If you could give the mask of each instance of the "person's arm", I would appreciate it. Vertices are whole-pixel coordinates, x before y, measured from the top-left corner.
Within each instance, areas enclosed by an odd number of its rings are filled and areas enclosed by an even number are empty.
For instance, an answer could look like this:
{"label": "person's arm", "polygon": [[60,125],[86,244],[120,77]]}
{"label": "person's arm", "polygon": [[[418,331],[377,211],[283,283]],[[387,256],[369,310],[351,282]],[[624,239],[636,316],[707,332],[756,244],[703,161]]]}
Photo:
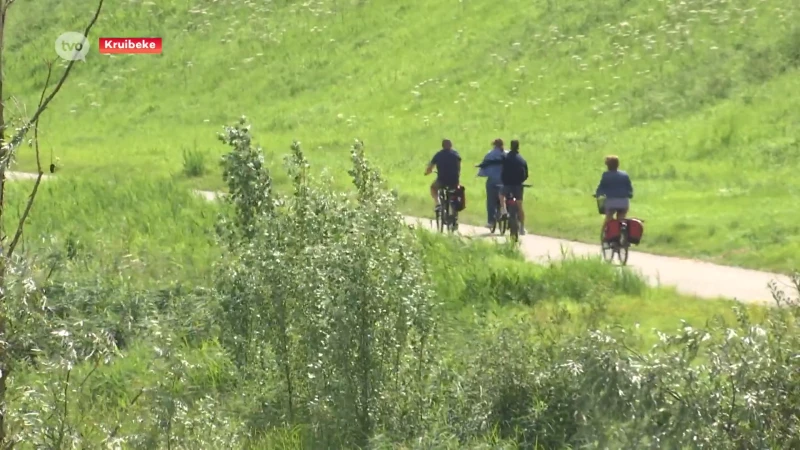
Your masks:
{"label": "person's arm", "polygon": [[632,199],[634,194],[634,192],[631,180],[629,176],[626,177],[626,178],[629,195],[629,198]]}
{"label": "person's arm", "polygon": [[428,165],[425,171],[425,176],[430,175],[436,165],[437,158],[439,154],[437,153],[432,159]]}
{"label": "person's arm", "polygon": [[596,189],[595,196],[599,196],[603,195],[607,186],[607,172],[604,172],[601,177],[601,179]]}
{"label": "person's arm", "polygon": [[523,164],[524,174],[523,182],[527,181],[527,180],[529,176],[529,172],[527,162],[523,160]]}
{"label": "person's arm", "polygon": [[487,154],[484,158],[482,162],[476,166],[476,167],[480,169],[477,176],[480,177],[487,177],[488,175],[486,169],[491,163],[490,162],[488,158],[489,158],[489,154]]}

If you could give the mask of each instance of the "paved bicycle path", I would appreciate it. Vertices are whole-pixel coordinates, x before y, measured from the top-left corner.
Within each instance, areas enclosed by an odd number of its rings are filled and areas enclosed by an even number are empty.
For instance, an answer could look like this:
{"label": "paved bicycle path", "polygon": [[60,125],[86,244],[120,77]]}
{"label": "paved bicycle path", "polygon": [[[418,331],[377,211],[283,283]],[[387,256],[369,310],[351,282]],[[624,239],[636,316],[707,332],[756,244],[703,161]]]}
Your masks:
{"label": "paved bicycle path", "polygon": [[[796,292],[789,277],[783,275],[734,267],[718,265],[702,261],[630,251],[627,266],[639,272],[654,286],[673,286],[680,293],[708,299],[725,298],[747,303],[774,303],[768,284],[774,280],[790,296],[795,297]],[[542,263],[571,256],[584,256],[600,257],[601,253],[599,244],[590,244],[536,235],[520,236],[520,249],[528,261]],[[499,237],[493,237],[487,228],[459,224],[459,234],[470,237],[493,239],[504,239]],[[436,226],[432,219],[422,219],[406,217],[407,224],[434,230]]]}
{"label": "paved bicycle path", "polygon": [[[768,284],[773,280],[793,297],[797,296],[790,279],[784,275],[713,264],[701,261],[674,257],[669,257],[632,251],[629,256],[628,266],[638,271],[647,278],[651,285],[674,286],[678,292],[702,298],[712,299],[721,297],[748,303],[773,303]],[[580,256],[600,256],[599,244],[595,245],[535,235],[528,235],[520,237],[520,249],[528,260],[535,263],[544,263],[550,260],[557,260],[569,255]],[[490,234],[486,228],[461,224],[459,228],[459,235],[473,238],[504,239]],[[433,220],[413,217],[405,217],[406,224],[435,231]],[[7,172],[8,179],[35,179],[36,175],[31,173]],[[214,191],[193,191],[208,200],[215,200],[220,194]]]}

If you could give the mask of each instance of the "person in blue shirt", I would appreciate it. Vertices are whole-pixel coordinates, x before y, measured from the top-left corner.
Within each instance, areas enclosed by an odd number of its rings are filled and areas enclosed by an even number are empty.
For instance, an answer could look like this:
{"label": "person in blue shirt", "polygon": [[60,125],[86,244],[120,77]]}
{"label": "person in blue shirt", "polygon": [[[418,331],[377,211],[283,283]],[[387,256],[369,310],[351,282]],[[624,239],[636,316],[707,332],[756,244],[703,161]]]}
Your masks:
{"label": "person in blue shirt", "polygon": [[439,203],[438,190],[441,188],[457,188],[460,184],[461,158],[457,151],[452,147],[452,142],[448,139],[442,140],[442,149],[435,154],[426,169],[425,175],[430,175],[435,167],[437,171],[437,177],[430,187],[430,193],[434,201],[436,212],[440,211],[441,207]]}
{"label": "person in blue shirt", "polygon": [[517,199],[518,209],[518,218],[520,225],[519,235],[526,235],[525,225],[525,216],[523,206],[523,193],[524,189],[523,185],[528,178],[529,174],[527,162],[519,153],[520,144],[518,140],[512,140],[510,152],[506,156],[502,166],[502,175],[501,179],[503,185],[502,206],[505,212],[505,196],[509,194],[513,195]]}
{"label": "person in blue shirt", "polygon": [[595,193],[596,197],[605,196],[605,215],[601,232],[604,232],[607,224],[614,219],[615,213],[618,220],[625,219],[630,206],[630,201],[633,197],[633,187],[629,176],[625,171],[619,170],[620,162],[618,156],[610,155],[605,158],[605,164],[608,170],[603,173]]}
{"label": "person in blue shirt", "polygon": [[485,156],[482,162],[476,167],[480,168],[478,177],[486,177],[486,195],[487,227],[492,228],[495,223],[496,215],[497,211],[500,206],[500,202],[502,178],[502,165],[506,155],[503,146],[503,140],[498,138],[492,142],[493,148]]}

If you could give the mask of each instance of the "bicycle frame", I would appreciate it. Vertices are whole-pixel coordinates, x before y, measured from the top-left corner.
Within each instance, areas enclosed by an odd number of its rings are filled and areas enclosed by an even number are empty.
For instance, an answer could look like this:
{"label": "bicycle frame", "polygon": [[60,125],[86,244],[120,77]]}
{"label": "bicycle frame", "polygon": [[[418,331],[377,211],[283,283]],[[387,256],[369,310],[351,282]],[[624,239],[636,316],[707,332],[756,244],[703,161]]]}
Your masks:
{"label": "bicycle frame", "polygon": [[[501,192],[499,196],[499,197],[504,198],[506,203],[506,208],[509,204],[510,201],[515,207],[518,199],[510,192],[503,193]],[[526,184],[524,184],[520,186],[524,189],[532,186]],[[502,185],[498,185],[498,187],[502,188]]]}
{"label": "bicycle frame", "polygon": [[[603,256],[607,261],[612,262],[616,253],[621,265],[626,265],[628,260],[630,245],[629,224],[633,217],[626,217],[623,219],[613,218],[606,223],[601,233],[601,248]],[[619,223],[620,229],[619,237],[610,241],[606,240],[606,235],[607,227],[614,222]],[[597,202],[598,213],[605,216],[606,212],[604,206],[606,197],[593,195]],[[636,218],[639,221],[644,222],[644,220]]]}
{"label": "bicycle frame", "polygon": [[[601,248],[604,259],[612,263],[615,255],[617,255],[621,265],[626,265],[628,258],[630,245],[628,235],[628,219],[612,219],[605,226],[601,235]],[[620,231],[619,236],[615,239],[610,241],[606,240],[606,232],[608,225],[613,222],[619,222],[620,226]]]}
{"label": "bicycle frame", "polygon": [[454,203],[452,200],[452,195],[456,193],[455,189],[448,187],[439,188],[438,193],[439,202],[441,206],[440,219],[441,220],[440,231],[444,232],[444,227],[447,225],[452,233],[457,227],[457,217],[458,213],[457,208],[454,207]]}

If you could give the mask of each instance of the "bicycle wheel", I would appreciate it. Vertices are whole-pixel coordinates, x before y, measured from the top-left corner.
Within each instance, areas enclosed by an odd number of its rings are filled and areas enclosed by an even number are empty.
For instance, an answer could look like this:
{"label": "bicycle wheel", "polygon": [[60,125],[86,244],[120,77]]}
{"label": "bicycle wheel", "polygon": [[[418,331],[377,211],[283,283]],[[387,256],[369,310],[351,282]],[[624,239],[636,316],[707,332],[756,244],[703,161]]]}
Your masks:
{"label": "bicycle wheel", "polygon": [[455,233],[458,229],[458,214],[459,213],[455,212],[450,215],[450,225],[449,229],[450,233]]}
{"label": "bicycle wheel", "polygon": [[446,231],[444,230],[450,231],[451,218],[449,206],[445,201],[442,205],[442,232]]}
{"label": "bicycle wheel", "polygon": [[508,208],[508,223],[509,233],[510,237],[513,242],[518,242],[519,238],[519,225],[517,206],[512,206]]}
{"label": "bicycle wheel", "polygon": [[446,203],[447,202],[443,201],[443,197],[441,189],[438,193],[439,201],[440,206],[436,213],[436,221],[437,231],[443,233],[446,225]]}
{"label": "bicycle wheel", "polygon": [[490,233],[494,233],[498,227],[500,219],[500,215],[496,213],[494,222],[491,224],[490,229]]}
{"label": "bicycle wheel", "polygon": [[620,242],[617,251],[617,255],[621,265],[626,266],[629,254],[630,241],[629,243],[627,232],[623,232],[620,237]]}
{"label": "bicycle wheel", "polygon": [[501,217],[498,222],[499,231],[501,236],[504,235],[508,228],[508,220],[507,215],[505,216],[501,216]]}
{"label": "bicycle wheel", "polygon": [[612,243],[605,240],[605,229],[601,234],[600,238],[601,244],[601,248],[603,259],[608,262],[612,262],[614,257],[615,252]]}

